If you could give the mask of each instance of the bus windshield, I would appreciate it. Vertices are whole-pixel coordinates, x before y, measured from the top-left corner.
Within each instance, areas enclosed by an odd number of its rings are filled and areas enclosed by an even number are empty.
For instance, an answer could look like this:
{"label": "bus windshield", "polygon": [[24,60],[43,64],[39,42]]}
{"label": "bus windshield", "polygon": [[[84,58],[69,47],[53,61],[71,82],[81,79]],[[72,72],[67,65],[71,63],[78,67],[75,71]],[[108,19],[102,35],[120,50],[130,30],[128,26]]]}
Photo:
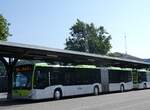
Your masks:
{"label": "bus windshield", "polygon": [[31,71],[27,70],[23,69],[25,70],[20,69],[22,68],[17,68],[15,73],[14,74],[14,79],[13,86],[14,88],[19,89],[19,88],[22,89],[20,88],[25,89],[31,89],[32,87],[32,71],[30,70]]}

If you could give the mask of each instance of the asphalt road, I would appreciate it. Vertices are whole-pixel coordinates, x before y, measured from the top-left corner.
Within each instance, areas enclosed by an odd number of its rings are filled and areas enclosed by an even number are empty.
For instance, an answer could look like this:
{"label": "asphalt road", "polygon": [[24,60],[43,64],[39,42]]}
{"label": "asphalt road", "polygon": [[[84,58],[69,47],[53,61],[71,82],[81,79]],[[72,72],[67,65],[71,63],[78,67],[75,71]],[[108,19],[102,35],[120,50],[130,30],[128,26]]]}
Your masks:
{"label": "asphalt road", "polygon": [[141,90],[139,91],[133,91],[122,93],[117,93],[107,94],[96,96],[90,96],[73,98],[69,98],[56,101],[51,100],[37,101],[11,101],[7,102],[3,101],[0,102],[0,110],[150,110],[150,90]]}

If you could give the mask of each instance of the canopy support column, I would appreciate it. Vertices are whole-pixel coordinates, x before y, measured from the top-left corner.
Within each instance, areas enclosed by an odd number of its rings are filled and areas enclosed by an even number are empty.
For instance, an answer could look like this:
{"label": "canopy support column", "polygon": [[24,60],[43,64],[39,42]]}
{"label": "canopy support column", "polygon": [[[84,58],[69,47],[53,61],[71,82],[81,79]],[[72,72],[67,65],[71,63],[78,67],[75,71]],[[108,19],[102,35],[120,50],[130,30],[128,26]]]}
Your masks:
{"label": "canopy support column", "polygon": [[8,80],[8,97],[6,98],[11,99],[12,97],[12,84],[13,86],[12,82],[13,84],[13,79],[12,78],[14,77],[12,77],[14,69],[15,66],[18,60],[17,58],[9,58],[8,67],[7,68],[8,72],[7,70]]}
{"label": "canopy support column", "polygon": [[7,98],[10,99],[12,98],[12,76],[14,68],[18,60],[17,58],[8,58],[8,62],[4,57],[0,57],[0,61],[2,61],[2,63],[3,63],[5,67],[7,72],[8,79],[7,83],[8,81],[7,89],[8,87],[8,94]]}

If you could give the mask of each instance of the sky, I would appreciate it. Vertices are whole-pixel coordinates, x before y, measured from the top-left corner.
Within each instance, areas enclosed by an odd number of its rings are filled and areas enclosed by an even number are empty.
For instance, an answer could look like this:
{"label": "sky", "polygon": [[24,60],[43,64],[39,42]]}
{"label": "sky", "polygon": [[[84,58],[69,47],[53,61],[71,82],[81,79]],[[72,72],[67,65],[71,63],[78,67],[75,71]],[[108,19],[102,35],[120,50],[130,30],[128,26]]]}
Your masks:
{"label": "sky", "polygon": [[8,38],[8,41],[13,42],[29,44],[45,46],[47,47],[63,49],[65,46],[65,39],[69,36],[70,30],[69,30],[72,25],[75,24],[77,19],[79,19],[87,23],[94,23],[97,27],[104,26],[107,31],[111,35],[112,39],[111,41],[112,47],[111,52],[120,52],[125,53],[125,37],[126,35],[127,49],[127,53],[141,58],[150,58],[150,35],[149,37],[150,29],[150,0],[0,0],[0,13],[7,19],[9,23],[11,23],[10,27],[10,32],[12,36]]}

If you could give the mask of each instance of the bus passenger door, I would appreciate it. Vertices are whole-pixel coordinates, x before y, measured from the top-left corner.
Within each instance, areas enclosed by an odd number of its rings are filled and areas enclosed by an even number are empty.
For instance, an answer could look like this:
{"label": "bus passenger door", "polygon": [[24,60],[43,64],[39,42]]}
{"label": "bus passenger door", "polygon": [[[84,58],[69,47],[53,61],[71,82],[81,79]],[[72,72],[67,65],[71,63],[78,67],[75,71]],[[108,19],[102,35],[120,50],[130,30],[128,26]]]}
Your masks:
{"label": "bus passenger door", "polygon": [[49,87],[48,89],[49,85],[48,72],[47,68],[43,68],[45,67],[41,68],[43,67],[39,68],[41,67],[37,67],[35,72],[34,83],[34,89],[36,89],[37,94],[36,92],[37,96],[36,95],[37,99],[48,98],[49,96]]}
{"label": "bus passenger door", "polygon": [[102,88],[102,92],[109,92],[109,77],[108,70],[104,68],[103,68],[99,71],[101,71],[101,80]]}
{"label": "bus passenger door", "polygon": [[137,88],[135,89],[139,88],[139,78],[138,71],[137,70],[133,70],[132,72],[133,84],[133,88]]}

